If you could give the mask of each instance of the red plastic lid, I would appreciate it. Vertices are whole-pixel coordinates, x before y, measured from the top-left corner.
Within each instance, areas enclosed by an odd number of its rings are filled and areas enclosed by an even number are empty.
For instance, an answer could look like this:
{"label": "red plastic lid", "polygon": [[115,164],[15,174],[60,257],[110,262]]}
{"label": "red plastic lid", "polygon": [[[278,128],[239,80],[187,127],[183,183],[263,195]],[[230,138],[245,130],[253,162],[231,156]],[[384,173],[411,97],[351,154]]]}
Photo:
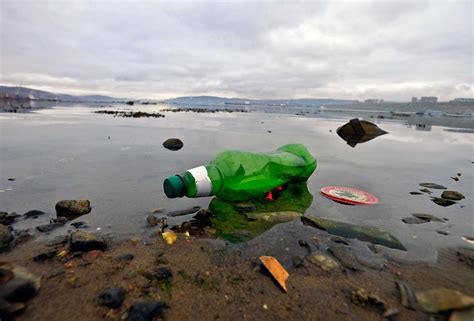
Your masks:
{"label": "red plastic lid", "polygon": [[329,186],[321,188],[321,193],[328,198],[340,202],[355,205],[372,205],[378,203],[378,198],[371,194],[363,191],[348,187],[334,186]]}

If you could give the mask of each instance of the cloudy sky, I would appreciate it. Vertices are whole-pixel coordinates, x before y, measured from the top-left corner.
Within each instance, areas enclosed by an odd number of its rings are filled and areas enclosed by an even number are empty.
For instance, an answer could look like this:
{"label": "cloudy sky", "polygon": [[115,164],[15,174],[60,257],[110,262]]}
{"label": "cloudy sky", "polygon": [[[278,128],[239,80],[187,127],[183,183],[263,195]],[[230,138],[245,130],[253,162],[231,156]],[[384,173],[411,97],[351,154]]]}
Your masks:
{"label": "cloudy sky", "polygon": [[51,91],[75,94],[98,93],[122,97],[159,99],[185,95],[215,95],[252,98],[299,98],[303,97],[363,99],[376,97],[404,102],[414,96],[434,95],[446,100],[458,97],[474,97],[473,70],[473,1],[376,1],[372,2],[350,1],[265,1],[261,2],[239,1],[218,2],[214,1],[104,1],[64,0],[48,1],[0,0],[0,84],[28,86]]}

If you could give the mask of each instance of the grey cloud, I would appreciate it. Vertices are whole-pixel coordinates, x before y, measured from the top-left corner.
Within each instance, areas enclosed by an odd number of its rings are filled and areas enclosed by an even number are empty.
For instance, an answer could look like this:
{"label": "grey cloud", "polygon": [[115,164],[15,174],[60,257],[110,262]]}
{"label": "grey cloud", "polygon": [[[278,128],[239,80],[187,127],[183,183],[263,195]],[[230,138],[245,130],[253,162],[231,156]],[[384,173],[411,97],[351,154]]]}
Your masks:
{"label": "grey cloud", "polygon": [[367,95],[403,101],[414,95],[437,94],[446,99],[462,96],[474,96],[472,81],[473,8],[471,2],[295,2],[231,2],[181,2],[95,1],[40,1],[1,1],[0,33],[1,41],[0,82],[12,85],[36,86],[51,90],[80,93],[98,91],[104,94],[157,98],[181,95],[215,94],[256,98],[274,98],[311,96],[365,99]]}

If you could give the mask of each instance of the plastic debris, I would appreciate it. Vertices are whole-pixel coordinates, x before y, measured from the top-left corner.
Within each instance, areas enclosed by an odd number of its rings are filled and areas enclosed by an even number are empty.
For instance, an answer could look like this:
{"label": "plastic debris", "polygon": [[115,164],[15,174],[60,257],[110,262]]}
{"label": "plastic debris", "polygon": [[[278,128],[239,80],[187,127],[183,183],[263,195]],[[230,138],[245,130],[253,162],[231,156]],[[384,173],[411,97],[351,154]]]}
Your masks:
{"label": "plastic debris", "polygon": [[173,231],[162,232],[162,236],[166,243],[170,245],[174,243],[177,239],[177,234]]}
{"label": "plastic debris", "polygon": [[284,268],[278,261],[277,259],[271,256],[260,256],[259,258],[261,262],[269,272],[270,272],[274,279],[275,279],[285,292],[289,292],[288,291],[286,284],[286,280],[288,279],[289,275],[289,274]]}
{"label": "plastic debris", "polygon": [[378,203],[378,198],[371,194],[354,188],[337,186],[329,186],[321,188],[321,193],[326,197],[335,201],[348,204],[355,205],[370,205]]}

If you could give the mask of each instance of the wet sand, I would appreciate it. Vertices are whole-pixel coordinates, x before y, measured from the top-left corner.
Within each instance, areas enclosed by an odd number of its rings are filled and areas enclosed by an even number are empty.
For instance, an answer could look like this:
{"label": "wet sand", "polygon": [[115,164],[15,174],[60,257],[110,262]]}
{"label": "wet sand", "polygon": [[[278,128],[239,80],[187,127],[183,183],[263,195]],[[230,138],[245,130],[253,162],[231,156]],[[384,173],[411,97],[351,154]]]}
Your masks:
{"label": "wet sand", "polygon": [[[387,306],[400,312],[391,320],[428,320],[428,315],[405,308],[400,304],[399,293],[395,281],[401,280],[416,290],[425,290],[442,287],[461,291],[465,294],[474,295],[474,251],[466,249],[443,249],[436,264],[401,264],[389,261],[380,271],[360,265],[350,268],[342,264],[340,269],[330,272],[326,272],[306,260],[301,264],[286,266],[290,276],[287,282],[288,293],[284,293],[260,265],[256,258],[245,258],[222,241],[187,238],[182,233],[174,244],[168,245],[158,236],[145,240],[109,241],[109,248],[105,251],[84,253],[75,257],[57,257],[41,262],[35,262],[31,259],[46,247],[39,242],[30,241],[0,255],[0,261],[10,261],[25,267],[37,276],[42,276],[40,292],[28,302],[26,309],[16,320],[123,320],[132,302],[139,300],[156,300],[165,302],[167,306],[160,318],[164,320],[383,320],[383,312],[378,306],[356,304],[351,296],[355,289],[362,288],[369,291],[385,301]],[[98,305],[98,297],[103,288],[121,287],[126,290],[125,300],[120,308],[112,309]],[[173,275],[167,284],[150,280],[149,276],[158,267],[169,266]],[[114,258],[121,254],[133,254],[134,258],[131,262],[118,262]],[[65,273],[51,277],[51,272],[59,269]],[[439,320],[447,320],[448,314],[438,315]],[[57,250],[67,249],[67,245]]]}

